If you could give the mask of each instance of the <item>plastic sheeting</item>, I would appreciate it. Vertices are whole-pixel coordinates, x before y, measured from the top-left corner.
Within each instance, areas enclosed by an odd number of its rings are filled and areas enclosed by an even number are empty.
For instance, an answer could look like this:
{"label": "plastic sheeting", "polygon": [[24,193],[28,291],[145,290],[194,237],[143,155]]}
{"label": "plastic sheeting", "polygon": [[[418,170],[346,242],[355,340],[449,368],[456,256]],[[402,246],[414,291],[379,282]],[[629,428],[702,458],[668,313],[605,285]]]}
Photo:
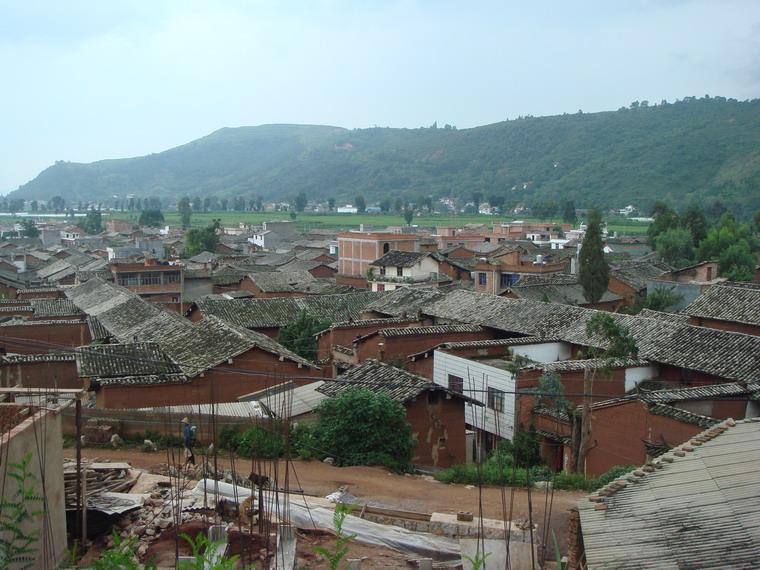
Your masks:
{"label": "plastic sheeting", "polygon": [[[399,527],[372,522],[349,514],[345,520],[343,527],[345,533],[355,535],[355,540],[368,544],[386,547],[421,558],[431,558],[437,561],[459,564],[461,560],[461,549],[458,541],[450,538],[437,536],[427,533],[417,532]],[[265,511],[269,505],[269,511],[274,513],[282,519],[301,529],[332,529],[334,510],[328,507],[318,506],[309,506],[306,498],[295,495],[289,495],[286,501],[283,496],[277,502],[275,492],[264,490]],[[218,481],[204,479],[198,482],[191,494],[197,500],[213,496],[218,493],[218,499],[235,500],[241,501],[251,495],[250,489]]]}

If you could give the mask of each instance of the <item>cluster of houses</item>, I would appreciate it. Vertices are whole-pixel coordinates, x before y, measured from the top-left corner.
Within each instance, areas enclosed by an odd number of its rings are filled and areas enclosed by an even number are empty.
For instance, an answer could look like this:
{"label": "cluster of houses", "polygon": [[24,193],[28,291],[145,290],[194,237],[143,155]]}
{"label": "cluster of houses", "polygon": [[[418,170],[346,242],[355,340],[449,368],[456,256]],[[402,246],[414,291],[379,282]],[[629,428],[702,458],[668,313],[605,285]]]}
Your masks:
{"label": "cluster of houses", "polygon": [[[150,415],[173,407],[223,404],[243,423],[251,418],[238,410],[254,407],[270,418],[311,422],[320,403],[354,385],[385,393],[403,405],[417,440],[413,463],[438,468],[475,461],[521,430],[537,435],[542,459],[553,470],[567,469],[574,459],[572,414],[589,403],[591,444],[581,469],[588,476],[598,476],[619,465],[649,465],[636,480],[664,478],[680,464],[717,478],[709,451],[724,443],[757,460],[760,448],[755,418],[760,416],[760,283],[730,283],[718,278],[715,264],[707,263],[677,271],[645,255],[613,258],[608,290],[597,303],[587,303],[576,277],[577,236],[572,228],[520,223],[411,232],[406,228],[298,234],[290,221],[223,234],[217,250],[183,259],[178,232],[161,233],[112,220],[96,243],[69,227],[59,230],[58,241],[10,240],[0,243],[0,385],[5,389],[84,390],[87,408],[99,412],[131,410]],[[582,505],[574,522],[572,555],[609,563],[592,537],[612,519],[625,521],[650,508],[645,501],[608,499],[635,494],[635,483],[624,483]],[[637,355],[604,362],[587,356],[589,349],[605,349],[605,341],[588,333],[586,323],[602,310],[630,332],[638,348]],[[280,344],[279,332],[304,312],[330,325],[315,335],[316,357],[312,361]],[[662,285],[683,291],[682,307],[672,314],[645,309],[635,316],[619,312]],[[562,410],[548,402],[538,386],[549,373],[559,379],[567,405]],[[602,369],[588,393],[585,375]],[[756,525],[748,532],[759,546]],[[699,466],[687,459],[700,456]]]}

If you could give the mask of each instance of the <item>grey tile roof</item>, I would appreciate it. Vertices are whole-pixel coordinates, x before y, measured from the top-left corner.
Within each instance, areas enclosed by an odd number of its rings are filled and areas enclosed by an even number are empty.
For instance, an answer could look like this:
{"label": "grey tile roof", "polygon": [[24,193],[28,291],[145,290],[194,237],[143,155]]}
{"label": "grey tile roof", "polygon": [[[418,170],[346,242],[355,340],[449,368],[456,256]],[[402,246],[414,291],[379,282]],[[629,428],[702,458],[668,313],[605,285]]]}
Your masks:
{"label": "grey tile roof", "polygon": [[633,358],[616,358],[614,359],[595,359],[573,360],[562,360],[554,362],[528,364],[522,368],[526,370],[539,370],[545,372],[562,372],[583,371],[590,368],[600,368],[605,367],[609,369],[648,366],[652,363],[643,359]]}
{"label": "grey tile roof", "polygon": [[218,254],[208,251],[204,251],[194,256],[189,258],[188,261],[195,263],[208,263],[212,262],[216,260],[220,257]]}
{"label": "grey tile roof", "polygon": [[216,297],[205,297],[198,299],[195,303],[203,316],[212,315],[218,317],[227,322],[247,328],[278,328],[293,322],[302,310],[318,318],[338,322],[359,319],[369,304],[387,294],[371,292],[357,292],[340,295],[326,295],[295,298],[285,298],[242,300],[223,299]]}
{"label": "grey tile roof", "polygon": [[375,333],[369,334],[377,334],[386,337],[417,336],[422,335],[439,335],[452,333],[466,333],[481,332],[485,329],[477,325],[472,325],[467,324],[463,325],[439,325],[433,326],[389,328],[381,329]]}
{"label": "grey tile roof", "polygon": [[760,380],[745,384],[734,382],[701,386],[655,390],[640,390],[638,396],[642,401],[671,403],[675,402],[741,396],[760,392]]}
{"label": "grey tile roof", "polygon": [[176,384],[187,383],[190,381],[184,374],[163,374],[161,375],[120,376],[109,378],[94,377],[91,381],[101,386],[127,385],[147,385],[170,384]]}
{"label": "grey tile roof", "polygon": [[91,337],[93,342],[101,341],[106,339],[111,335],[100,322],[98,318],[93,316],[88,316],[87,321]]}
{"label": "grey tile roof", "polygon": [[392,400],[402,403],[411,400],[427,390],[447,390],[425,378],[407,371],[373,359],[369,359],[358,365],[353,366],[335,380],[326,382],[316,390],[329,397],[335,396],[352,387],[359,387],[368,389],[375,392],[385,392]]}
{"label": "grey tile roof", "polygon": [[70,299],[32,299],[28,301],[34,310],[34,317],[39,318],[80,315],[82,312]]}
{"label": "grey tile roof", "polygon": [[178,374],[182,372],[180,368],[161,348],[157,343],[143,342],[134,343],[95,345],[81,347],[76,350],[80,376],[85,377],[97,377],[104,378],[157,375]]}
{"label": "grey tile roof", "polygon": [[[628,328],[637,343],[640,358],[706,373],[728,379],[750,381],[758,379],[760,375],[760,337],[682,324],[632,315],[610,314],[618,323]],[[423,313],[447,321],[470,323],[513,333],[542,337],[550,337],[587,346],[600,346],[603,342],[586,334],[586,322],[598,311],[573,306],[504,298],[463,290],[453,290],[430,302],[419,305]]]}
{"label": "grey tile roof", "polygon": [[667,404],[657,403],[653,404],[649,404],[647,408],[650,413],[670,418],[684,423],[688,423],[699,426],[703,428],[708,428],[720,422],[718,419],[690,412]]}
{"label": "grey tile roof", "polygon": [[36,362],[74,362],[76,358],[74,353],[49,353],[45,354],[12,354],[0,356],[0,363],[11,364],[18,364]]}
{"label": "grey tile roof", "polygon": [[[584,295],[582,286],[577,282],[530,284],[517,284],[507,289],[519,298],[537,301],[543,301],[548,300],[548,302],[576,305],[584,305],[588,303]],[[603,303],[622,300],[620,296],[608,290],[603,293],[598,302]]]}
{"label": "grey tile roof", "polygon": [[209,316],[189,327],[179,327],[168,330],[155,339],[169,356],[178,363],[184,373],[192,377],[254,348],[258,348],[307,367],[314,367],[312,363],[290,351],[266,335],[227,323],[213,316]]}
{"label": "grey tile roof", "polygon": [[446,298],[446,293],[440,289],[434,288],[418,288],[400,287],[391,292],[385,293],[380,296],[373,302],[366,306],[366,312],[371,311],[382,314],[393,316],[414,315],[424,306],[426,306],[433,301]]}
{"label": "grey tile roof", "polygon": [[395,250],[387,253],[378,259],[369,264],[373,266],[386,267],[411,267],[415,265],[425,258],[432,255],[428,252],[397,251]]}
{"label": "grey tile roof", "polygon": [[658,261],[636,260],[618,262],[610,268],[610,275],[627,284],[638,291],[645,289],[648,281],[659,277],[665,273],[669,272],[672,268],[665,264]]}
{"label": "grey tile roof", "polygon": [[652,309],[644,309],[639,312],[638,316],[647,318],[658,319],[669,322],[681,324],[688,324],[689,320],[689,316],[681,313],[672,313],[650,310]]}
{"label": "grey tile roof", "polygon": [[255,283],[258,288],[265,292],[297,292],[306,290],[312,282],[316,281],[316,278],[307,271],[292,271],[288,272],[274,271],[269,272],[260,272],[248,274],[248,278]]}
{"label": "grey tile roof", "polygon": [[760,326],[760,284],[748,283],[744,284],[728,282],[714,285],[710,287],[682,311],[689,316],[721,320]]}
{"label": "grey tile roof", "polygon": [[588,568],[614,568],[622,570],[697,568],[760,568],[760,525],[757,514],[760,510],[760,471],[756,468],[760,457],[760,422],[727,420],[706,430],[692,440],[666,453],[650,465],[614,481],[591,496],[580,500],[578,506]]}

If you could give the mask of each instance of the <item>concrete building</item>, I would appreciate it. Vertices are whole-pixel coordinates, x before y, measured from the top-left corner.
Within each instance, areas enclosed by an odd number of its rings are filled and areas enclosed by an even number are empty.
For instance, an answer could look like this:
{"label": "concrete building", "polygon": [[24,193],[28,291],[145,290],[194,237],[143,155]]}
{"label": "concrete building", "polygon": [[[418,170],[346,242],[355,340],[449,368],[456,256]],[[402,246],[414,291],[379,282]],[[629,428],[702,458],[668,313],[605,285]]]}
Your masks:
{"label": "concrete building", "polygon": [[339,282],[367,288],[366,276],[371,263],[391,251],[397,251],[418,252],[420,248],[419,243],[419,237],[413,234],[400,234],[384,232],[365,232],[351,231],[337,234],[339,254],[338,275]]}
{"label": "concrete building", "polygon": [[155,259],[146,259],[145,263],[112,263],[109,267],[115,283],[137,293],[148,301],[162,305],[177,311],[181,311],[184,282],[184,266],[157,262]]}
{"label": "concrete building", "polygon": [[435,287],[452,282],[450,278],[440,271],[441,259],[431,252],[391,251],[372,262],[367,273],[367,279],[371,286],[371,290],[378,292],[394,290],[399,287]]}

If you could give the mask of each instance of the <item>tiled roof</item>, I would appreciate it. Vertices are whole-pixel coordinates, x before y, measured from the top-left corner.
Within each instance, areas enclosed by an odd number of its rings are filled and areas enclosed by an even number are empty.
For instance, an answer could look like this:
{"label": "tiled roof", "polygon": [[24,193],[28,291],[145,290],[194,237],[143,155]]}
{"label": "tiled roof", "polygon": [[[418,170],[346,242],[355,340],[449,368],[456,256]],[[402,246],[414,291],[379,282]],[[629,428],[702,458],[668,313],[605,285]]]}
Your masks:
{"label": "tiled roof", "polygon": [[449,342],[443,343],[435,348],[446,349],[486,348],[500,346],[513,346],[537,344],[552,342],[558,342],[558,339],[531,337],[514,337],[516,338],[492,339],[465,341]]}
{"label": "tiled roof", "polygon": [[178,363],[184,373],[192,377],[254,348],[258,348],[282,357],[307,367],[314,367],[311,363],[287,349],[266,335],[227,323],[213,316],[209,316],[187,328],[185,327],[169,330],[157,340],[161,347],[172,359]]}
{"label": "tiled roof", "polygon": [[69,316],[78,315],[82,313],[74,304],[70,299],[32,299],[28,301],[34,310],[34,318],[42,318],[58,316]]}
{"label": "tiled roof", "polygon": [[189,379],[184,374],[163,374],[161,375],[120,376],[109,378],[95,377],[91,380],[101,386],[126,385],[148,385],[188,383]]}
{"label": "tiled roof", "polygon": [[36,287],[32,288],[21,289],[17,290],[17,294],[22,294],[43,293],[49,293],[58,292],[61,290],[57,287]]}
{"label": "tiled roof", "polygon": [[207,251],[203,251],[187,260],[194,263],[208,263],[212,262],[216,260],[220,257],[218,254]]}
{"label": "tiled roof", "polygon": [[[574,305],[584,305],[589,304],[585,297],[582,286],[577,282],[533,284],[528,284],[524,285],[521,283],[507,289],[519,298],[540,301]],[[606,289],[597,303],[602,303],[622,300],[621,297]]]}
{"label": "tiled roof", "polygon": [[632,358],[624,358],[606,359],[598,358],[596,359],[572,360],[562,360],[554,362],[528,364],[522,368],[526,370],[539,370],[545,372],[560,372],[583,371],[590,368],[623,368],[649,366],[650,362],[642,359]]}
{"label": "tiled roof", "polygon": [[585,556],[589,568],[614,568],[622,570],[638,570],[646,568],[760,568],[760,525],[756,519],[760,508],[760,472],[757,468],[757,459],[760,455],[760,422],[755,419],[742,421],[726,420],[714,426],[638,470],[617,479],[578,503]]}
{"label": "tiled roof", "polygon": [[425,258],[431,255],[429,252],[398,251],[394,250],[387,253],[369,265],[383,267],[411,267],[415,265]]}
{"label": "tiled roof", "polygon": [[79,364],[80,376],[85,377],[119,377],[176,374],[182,373],[180,367],[170,358],[166,354],[157,343],[142,342],[124,344],[113,344],[84,346],[76,350]]}
{"label": "tiled roof", "polygon": [[267,412],[270,417],[285,418],[293,418],[313,412],[317,407],[327,396],[318,391],[325,383],[321,380],[301,386],[296,386],[290,382],[281,388],[277,386],[269,390],[264,390],[259,394],[251,395]]}
{"label": "tiled roof", "polygon": [[311,282],[317,279],[307,271],[294,271],[288,272],[272,271],[270,272],[261,272],[249,274],[248,278],[255,283],[258,288],[265,292],[292,292],[301,291],[307,288]]}
{"label": "tiled roof", "polygon": [[721,320],[760,326],[760,284],[743,284],[728,282],[714,285],[710,287],[682,311],[689,316]]}
{"label": "tiled roof", "polygon": [[648,405],[648,411],[653,414],[668,417],[684,423],[694,424],[703,428],[707,428],[719,423],[720,420],[710,417],[694,413],[666,404],[657,403]]}
{"label": "tiled roof", "polygon": [[368,359],[362,363],[349,369],[335,380],[328,381],[317,389],[321,393],[330,397],[335,396],[352,387],[366,388],[374,392],[385,392],[392,400],[403,403],[416,397],[426,390],[438,390],[449,391],[427,379],[407,371],[373,359]]}
{"label": "tiled roof", "polygon": [[371,311],[392,316],[411,316],[416,314],[418,310],[436,300],[442,299],[446,298],[446,293],[439,289],[435,288],[420,288],[400,287],[391,292],[385,293],[380,296],[373,302],[366,306],[366,311]]}
{"label": "tiled roof", "polygon": [[629,260],[631,261],[621,261],[617,263],[610,268],[610,275],[627,284],[636,290],[641,291],[647,287],[647,282],[660,276],[670,271],[670,267],[663,263],[655,261]]}
{"label": "tiled roof", "polygon": [[760,380],[745,384],[734,382],[701,386],[646,391],[641,389],[637,396],[642,400],[648,402],[664,402],[669,403],[683,401],[697,400],[740,396],[760,392]]}
{"label": "tiled roof", "polygon": [[466,333],[481,332],[485,329],[477,325],[440,325],[434,326],[390,328],[381,329],[376,333],[382,336],[390,337],[429,335],[439,335],[453,333]]}
{"label": "tiled roof", "polygon": [[75,354],[71,353],[47,353],[45,354],[11,354],[0,356],[0,362],[8,364],[18,364],[30,362],[74,362],[76,359]]}
{"label": "tiled roof", "polygon": [[415,319],[403,317],[393,317],[395,318],[365,319],[359,319],[355,320],[338,322],[332,324],[331,329],[342,328],[340,329],[353,328],[360,328],[368,326],[381,325],[388,325],[408,323],[413,323],[418,321]]}
{"label": "tiled roof", "polygon": [[[751,381],[758,378],[760,367],[760,337],[676,323],[645,317],[607,313],[618,323],[628,328],[638,344],[639,358],[702,372],[728,379]],[[463,290],[453,290],[428,303],[422,303],[418,306],[424,314],[448,321],[470,323],[508,332],[534,336],[556,338],[586,346],[599,346],[604,343],[599,339],[589,338],[586,332],[586,322],[598,311],[573,306],[505,298]]]}
{"label": "tiled roof", "polygon": [[0,326],[34,326],[38,327],[49,326],[65,326],[83,324],[82,320],[67,319],[53,320],[37,320],[17,319],[13,319],[0,323]]}
{"label": "tiled roof", "polygon": [[250,300],[234,300],[206,297],[197,300],[196,305],[203,316],[213,315],[227,322],[247,328],[278,328],[293,322],[302,310],[320,319],[338,322],[359,318],[369,305],[387,293],[362,292],[339,295],[326,295],[291,298],[258,299]]}
{"label": "tiled roof", "polygon": [[681,313],[672,313],[650,310],[652,309],[644,309],[639,312],[638,316],[648,318],[656,319],[679,324],[688,324],[689,320],[689,316]]}
{"label": "tiled roof", "polygon": [[110,334],[100,322],[98,318],[93,316],[88,316],[87,321],[91,337],[93,342],[101,341],[108,338]]}

